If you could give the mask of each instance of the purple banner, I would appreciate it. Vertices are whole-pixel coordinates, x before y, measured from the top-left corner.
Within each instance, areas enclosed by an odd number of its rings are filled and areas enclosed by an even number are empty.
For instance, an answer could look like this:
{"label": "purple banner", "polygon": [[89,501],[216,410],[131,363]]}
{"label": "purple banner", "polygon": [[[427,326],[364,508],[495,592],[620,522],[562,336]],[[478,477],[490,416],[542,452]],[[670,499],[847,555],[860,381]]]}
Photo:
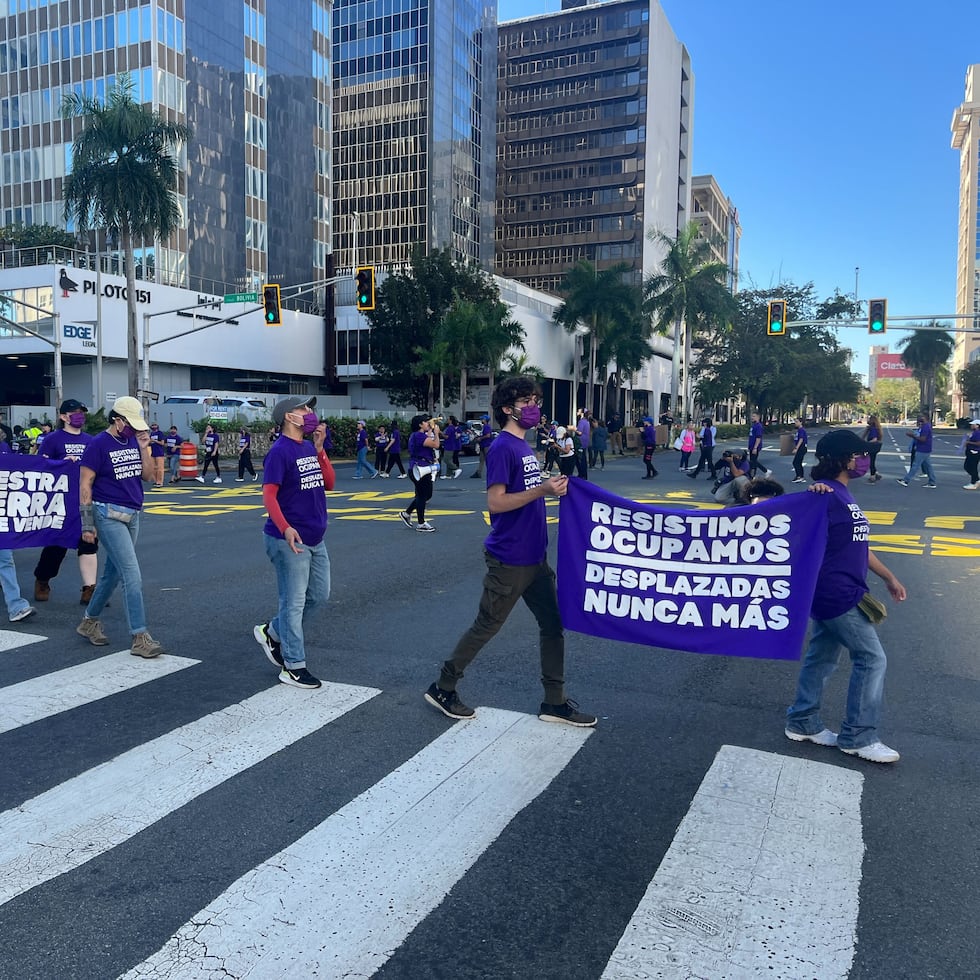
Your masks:
{"label": "purple banner", "polygon": [[52,460],[45,457],[5,453],[0,456],[0,549],[16,549],[56,545],[73,549],[77,547],[81,532],[78,489],[79,479],[79,463],[66,460]]}
{"label": "purple banner", "polygon": [[801,656],[817,574],[823,558],[827,532],[826,497],[813,493],[788,494],[752,505],[710,511],[656,507],[621,498],[587,481],[569,480],[569,492],[560,502],[558,544],[558,599],[564,625],[571,630],[599,637],[698,653],[797,661]]}

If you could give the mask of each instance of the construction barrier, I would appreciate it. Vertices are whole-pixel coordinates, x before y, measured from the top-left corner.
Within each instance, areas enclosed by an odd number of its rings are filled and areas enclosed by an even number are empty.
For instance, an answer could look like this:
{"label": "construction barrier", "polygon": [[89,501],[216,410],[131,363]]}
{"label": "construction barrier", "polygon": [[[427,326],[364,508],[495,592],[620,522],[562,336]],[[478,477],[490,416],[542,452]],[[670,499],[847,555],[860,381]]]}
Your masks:
{"label": "construction barrier", "polygon": [[195,479],[198,475],[198,466],[197,447],[189,441],[185,441],[180,445],[179,464],[179,469],[178,471],[180,479]]}

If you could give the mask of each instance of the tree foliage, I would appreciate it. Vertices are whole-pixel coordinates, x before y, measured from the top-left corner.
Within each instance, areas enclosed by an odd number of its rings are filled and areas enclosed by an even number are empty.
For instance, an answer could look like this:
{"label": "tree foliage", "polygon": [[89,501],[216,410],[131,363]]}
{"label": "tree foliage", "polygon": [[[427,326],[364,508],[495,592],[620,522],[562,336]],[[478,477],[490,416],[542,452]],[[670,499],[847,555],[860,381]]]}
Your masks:
{"label": "tree foliage", "polygon": [[[956,344],[952,335],[938,329],[917,330],[899,342],[902,360],[912,371],[914,376],[919,383],[921,407],[931,415],[935,408],[935,397],[937,372],[951,357]],[[934,320],[930,326],[938,328],[938,324]]]}
{"label": "tree foliage", "polygon": [[178,169],[175,153],[190,137],[189,129],[134,101],[132,79],[123,73],[103,102],[75,93],[65,97],[60,108],[65,119],[82,118],[83,124],[72,145],[72,170],[63,180],[64,211],[66,219],[74,218],[80,231],[99,226],[119,242],[125,256],[128,317],[127,343],[129,392],[135,394],[138,389],[138,363],[134,239],[164,238],[178,227],[182,219],[177,195]]}
{"label": "tree foliage", "polygon": [[[709,405],[728,398],[744,397],[747,412],[754,410],[766,415],[790,414],[799,411],[802,404],[826,406],[836,402],[850,403],[857,400],[861,389],[859,378],[849,370],[849,350],[840,346],[832,330],[824,326],[797,326],[780,337],[768,337],[766,331],[768,301],[779,299],[787,301],[787,320],[814,320],[818,311],[825,311],[834,299],[817,304],[812,282],[800,287],[788,282],[774,288],[745,290],[737,295],[736,313],[730,322],[706,334],[698,360],[693,366],[698,397],[702,404]],[[842,307],[840,315],[849,315]]]}
{"label": "tree foliage", "polygon": [[78,246],[77,237],[61,228],[45,224],[33,225],[14,224],[0,228],[0,241],[9,245],[20,253],[18,264],[23,266],[43,264],[48,261],[48,256],[52,249],[76,250]]}
{"label": "tree foliage", "polygon": [[483,368],[493,375],[507,349],[520,345],[524,335],[519,325],[511,319],[492,278],[475,266],[455,261],[449,247],[426,255],[419,251],[414,254],[408,270],[391,274],[378,284],[375,309],[366,315],[371,327],[371,362],[377,379],[394,405],[429,408],[440,374],[447,401],[455,399],[466,371]]}
{"label": "tree foliage", "polygon": [[964,368],[956,372],[956,380],[965,400],[971,403],[980,403],[980,360],[975,360]]}

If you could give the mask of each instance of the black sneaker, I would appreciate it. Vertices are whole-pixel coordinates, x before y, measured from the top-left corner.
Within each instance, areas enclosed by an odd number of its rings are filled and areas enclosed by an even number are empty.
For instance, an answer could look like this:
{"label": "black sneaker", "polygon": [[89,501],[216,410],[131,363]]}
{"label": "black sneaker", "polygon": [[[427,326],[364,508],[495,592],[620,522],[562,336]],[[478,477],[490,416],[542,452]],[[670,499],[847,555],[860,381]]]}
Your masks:
{"label": "black sneaker", "polygon": [[288,685],[306,689],[315,689],[321,687],[321,681],[313,676],[305,667],[299,668],[294,670],[284,667],[280,673],[279,678],[280,682]]}
{"label": "black sneaker", "polygon": [[597,717],[577,711],[578,703],[572,700],[566,700],[563,704],[559,705],[544,703],[540,705],[539,719],[548,722],[561,723],[576,727],[595,727],[597,723]]}
{"label": "black sneaker", "polygon": [[438,687],[436,683],[432,683],[424,695],[425,700],[448,717],[455,719],[466,719],[471,718],[475,715],[475,711],[461,702],[455,691],[446,691]]}
{"label": "black sneaker", "polygon": [[268,630],[269,623],[256,625],[253,629],[253,635],[255,639],[262,648],[270,662],[281,670],[284,668],[284,660],[281,651],[281,645],[280,641],[274,640]]}

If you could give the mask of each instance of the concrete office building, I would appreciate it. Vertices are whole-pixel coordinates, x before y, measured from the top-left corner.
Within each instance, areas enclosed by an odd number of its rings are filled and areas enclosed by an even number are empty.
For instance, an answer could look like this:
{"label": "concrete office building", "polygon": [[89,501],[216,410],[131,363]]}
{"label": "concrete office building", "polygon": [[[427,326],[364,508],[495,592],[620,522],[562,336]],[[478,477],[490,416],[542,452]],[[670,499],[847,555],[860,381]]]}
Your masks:
{"label": "concrete office building", "polygon": [[727,264],[729,270],[727,285],[732,294],[738,292],[739,252],[741,229],[737,210],[711,175],[697,175],[692,178],[692,218],[700,227],[702,237],[710,243],[713,260]]}
{"label": "concrete office building", "polygon": [[[954,111],[951,124],[952,147],[960,152],[959,211],[957,246],[957,280],[956,313],[977,315],[972,333],[957,333],[953,360],[952,409],[957,417],[976,416],[980,408],[980,403],[966,401],[956,382],[955,373],[980,358],[980,63],[967,68],[964,102]],[[970,322],[961,320],[960,326]]]}
{"label": "concrete office building", "polygon": [[662,253],[647,237],[648,230],[661,230],[672,237],[690,220],[690,169],[694,82],[688,52],[675,36],[657,0],[614,0],[595,4],[564,0],[562,11],[502,23],[498,29],[497,110],[497,183],[495,272],[546,292],[558,293],[564,273],[582,259],[603,270],[623,261],[632,267],[636,283],[658,266]]}

